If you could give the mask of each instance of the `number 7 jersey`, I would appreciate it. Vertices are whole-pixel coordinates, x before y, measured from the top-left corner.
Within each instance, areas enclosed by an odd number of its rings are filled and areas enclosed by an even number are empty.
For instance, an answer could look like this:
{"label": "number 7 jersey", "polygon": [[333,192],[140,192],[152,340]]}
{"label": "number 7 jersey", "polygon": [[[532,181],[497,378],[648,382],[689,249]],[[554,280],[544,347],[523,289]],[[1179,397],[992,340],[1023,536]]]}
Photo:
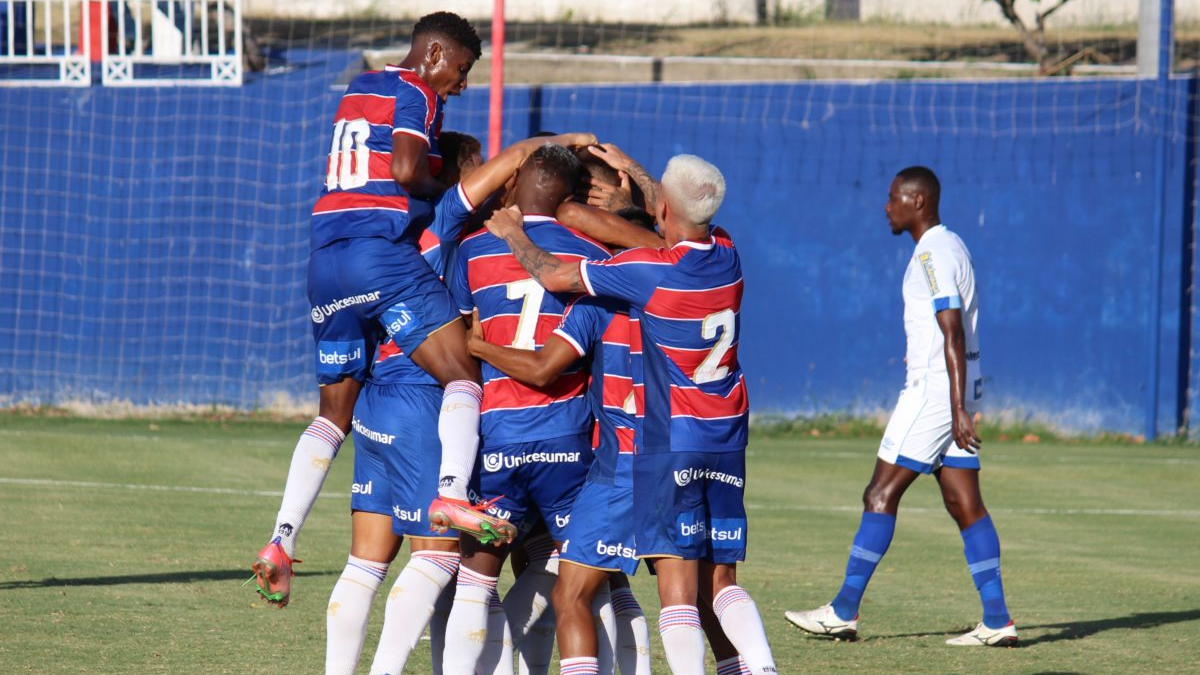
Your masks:
{"label": "number 7 jersey", "polygon": [[645,413],[637,453],[653,453],[673,451],[714,452],[736,452],[744,450],[747,442],[749,407],[745,379],[737,359],[743,280],[739,258],[729,238],[718,229],[705,241],[683,241],[668,249],[631,249],[604,261],[582,261],[579,269],[590,295],[618,298],[629,302],[642,331],[643,355],[641,372],[634,371],[634,384],[644,384]]}
{"label": "number 7 jersey", "polygon": [[[484,230],[466,238],[460,246],[449,281],[451,294],[462,313],[468,316],[477,307],[486,342],[530,351],[540,349],[559,325],[572,295],[549,293],[531,277],[512,254],[506,242]],[[484,394],[481,409],[481,433],[487,445],[521,443],[591,432],[593,421],[587,397],[588,370],[577,363],[546,388],[540,389],[525,386],[485,362],[482,368]],[[603,246],[570,230],[548,216],[525,216],[525,232],[534,243],[561,259],[572,261],[607,258],[609,254]]]}

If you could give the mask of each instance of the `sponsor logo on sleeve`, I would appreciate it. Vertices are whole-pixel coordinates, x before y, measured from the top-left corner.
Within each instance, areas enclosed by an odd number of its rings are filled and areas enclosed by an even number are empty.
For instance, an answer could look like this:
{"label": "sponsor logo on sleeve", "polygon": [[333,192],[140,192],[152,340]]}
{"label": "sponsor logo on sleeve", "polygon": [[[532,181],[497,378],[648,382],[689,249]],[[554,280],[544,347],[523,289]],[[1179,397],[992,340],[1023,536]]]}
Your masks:
{"label": "sponsor logo on sleeve", "polygon": [[377,301],[380,296],[380,291],[373,291],[369,293],[350,296],[332,301],[323,305],[313,306],[310,313],[310,317],[313,323],[320,324],[337,312],[345,308]]}
{"label": "sponsor logo on sleeve", "polygon": [[401,301],[384,312],[382,322],[389,337],[394,340],[405,337],[417,327],[416,315]]}
{"label": "sponsor logo on sleeve", "polygon": [[932,256],[931,252],[922,252],[918,257],[924,270],[928,286],[932,295],[935,296],[938,294],[938,286],[932,261]]}
{"label": "sponsor logo on sleeve", "polygon": [[321,374],[336,375],[365,366],[366,362],[365,349],[365,344],[363,340],[354,340],[352,341],[320,341],[317,345],[317,372]]}

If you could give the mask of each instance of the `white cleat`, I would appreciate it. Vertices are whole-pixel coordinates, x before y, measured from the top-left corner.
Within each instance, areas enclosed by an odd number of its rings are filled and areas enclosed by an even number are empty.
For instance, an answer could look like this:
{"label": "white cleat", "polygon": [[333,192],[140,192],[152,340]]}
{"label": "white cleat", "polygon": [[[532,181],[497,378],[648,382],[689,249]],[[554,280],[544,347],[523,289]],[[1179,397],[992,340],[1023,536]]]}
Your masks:
{"label": "white cleat", "polygon": [[838,618],[831,605],[827,604],[817,609],[808,611],[785,611],[785,617],[789,622],[803,630],[818,635],[824,635],[842,639],[853,640],[857,638],[857,615],[849,621]]}
{"label": "white cleat", "polygon": [[1006,626],[998,629],[990,629],[980,622],[972,631],[960,636],[946,640],[946,644],[958,646],[985,646],[1012,647],[1018,644],[1018,635],[1014,624],[1011,620]]}

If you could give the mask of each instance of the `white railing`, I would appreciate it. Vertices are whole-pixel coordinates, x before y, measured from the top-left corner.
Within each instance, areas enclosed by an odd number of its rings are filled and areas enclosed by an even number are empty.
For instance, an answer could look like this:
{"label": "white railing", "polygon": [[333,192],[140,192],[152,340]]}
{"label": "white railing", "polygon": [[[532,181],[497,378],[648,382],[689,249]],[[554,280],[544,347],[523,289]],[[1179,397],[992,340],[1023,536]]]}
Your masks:
{"label": "white railing", "polygon": [[0,65],[5,69],[0,75],[0,86],[74,86],[85,87],[91,85],[91,62],[89,58],[91,29],[86,2],[67,0],[19,0],[0,2],[0,22],[4,23],[0,35]]}
{"label": "white railing", "polygon": [[111,86],[146,86],[179,85],[238,86],[242,84],[242,0],[117,0],[107,3],[111,11],[101,12],[101,34],[110,36],[103,48],[102,83]]}

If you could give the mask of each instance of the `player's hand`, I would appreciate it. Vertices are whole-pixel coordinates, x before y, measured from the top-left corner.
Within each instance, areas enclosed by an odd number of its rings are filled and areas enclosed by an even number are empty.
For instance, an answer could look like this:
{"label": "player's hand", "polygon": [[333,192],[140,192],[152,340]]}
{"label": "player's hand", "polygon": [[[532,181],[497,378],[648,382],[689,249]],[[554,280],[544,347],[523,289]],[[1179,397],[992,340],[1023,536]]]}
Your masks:
{"label": "player's hand", "polygon": [[472,318],[468,338],[468,349],[472,356],[480,357],[479,346],[485,342],[483,331],[478,308],[474,308],[472,312]]}
{"label": "player's hand", "polygon": [[491,218],[486,221],[485,225],[491,234],[503,239],[510,233],[523,227],[523,215],[516,205],[495,211]]}
{"label": "player's hand", "polygon": [[977,453],[981,447],[981,440],[977,435],[972,417],[964,408],[954,409],[952,432],[955,441],[958,447],[972,454]]}
{"label": "player's hand", "polygon": [[594,206],[613,213],[633,206],[631,182],[627,173],[622,171],[618,172],[620,183],[616,185],[588,179],[589,187],[586,203],[590,206]]}
{"label": "player's hand", "polygon": [[611,167],[617,171],[628,172],[634,163],[632,159],[614,144],[610,143],[589,146],[588,150],[594,155],[600,158]]}

